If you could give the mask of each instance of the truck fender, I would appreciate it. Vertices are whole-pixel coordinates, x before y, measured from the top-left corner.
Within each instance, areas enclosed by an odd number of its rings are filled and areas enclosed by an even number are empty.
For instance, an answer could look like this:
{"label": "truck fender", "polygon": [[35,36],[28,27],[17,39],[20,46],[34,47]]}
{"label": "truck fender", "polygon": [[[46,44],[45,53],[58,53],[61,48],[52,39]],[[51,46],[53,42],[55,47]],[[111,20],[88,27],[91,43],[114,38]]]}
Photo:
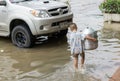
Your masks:
{"label": "truck fender", "polygon": [[[32,35],[36,35],[37,33],[36,28],[34,24],[31,19],[27,16],[19,14],[15,14],[11,16],[9,17],[11,18],[8,18],[9,23],[8,21],[8,23],[10,27],[11,22],[16,19],[18,19],[24,21],[28,26],[32,34]],[[10,28],[9,26],[9,30],[10,32]]]}

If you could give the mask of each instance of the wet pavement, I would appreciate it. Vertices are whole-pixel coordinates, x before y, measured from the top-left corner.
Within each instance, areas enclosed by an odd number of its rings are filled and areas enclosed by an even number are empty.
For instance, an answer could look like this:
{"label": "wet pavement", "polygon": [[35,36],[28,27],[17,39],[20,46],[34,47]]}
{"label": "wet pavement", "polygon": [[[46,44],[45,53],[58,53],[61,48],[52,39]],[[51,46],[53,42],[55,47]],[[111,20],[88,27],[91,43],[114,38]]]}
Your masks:
{"label": "wet pavement", "polygon": [[83,30],[86,26],[91,27],[95,30],[98,31],[99,38],[99,46],[97,49],[90,51],[86,51],[86,62],[85,60],[86,72],[83,74],[74,72],[72,64],[72,61],[70,57],[70,53],[67,49],[67,45],[66,38],[67,37],[59,38],[46,39],[48,38],[43,39],[42,43],[39,41],[34,47],[34,48],[25,49],[19,48],[13,45],[10,40],[11,39],[7,38],[0,37],[0,48],[1,52],[0,53],[0,81],[108,81],[109,79],[115,71],[120,65],[120,23],[116,23],[108,24],[107,22],[103,22],[103,18],[102,14],[98,8],[98,6],[102,0],[71,0],[71,2],[70,2],[72,10],[74,14],[74,21],[78,26],[78,30]]}

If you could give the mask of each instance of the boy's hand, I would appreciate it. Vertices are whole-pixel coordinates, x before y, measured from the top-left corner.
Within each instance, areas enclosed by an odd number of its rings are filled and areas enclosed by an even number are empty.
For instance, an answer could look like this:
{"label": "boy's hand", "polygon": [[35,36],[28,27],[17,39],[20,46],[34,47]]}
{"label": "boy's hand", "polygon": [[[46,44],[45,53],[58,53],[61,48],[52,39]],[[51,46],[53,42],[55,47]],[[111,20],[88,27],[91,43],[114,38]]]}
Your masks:
{"label": "boy's hand", "polygon": [[92,42],[93,40],[94,42],[98,40],[94,38],[92,38]]}
{"label": "boy's hand", "polygon": [[95,42],[96,41],[98,40],[88,35],[84,38],[91,40]]}

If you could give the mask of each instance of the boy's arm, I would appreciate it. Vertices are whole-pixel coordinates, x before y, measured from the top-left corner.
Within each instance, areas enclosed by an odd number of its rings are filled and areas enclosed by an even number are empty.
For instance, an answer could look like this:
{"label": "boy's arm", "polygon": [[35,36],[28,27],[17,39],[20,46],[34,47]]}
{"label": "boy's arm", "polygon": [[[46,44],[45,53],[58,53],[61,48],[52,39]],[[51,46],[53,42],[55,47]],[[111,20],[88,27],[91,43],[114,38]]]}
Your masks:
{"label": "boy's arm", "polygon": [[70,33],[69,31],[66,35],[68,44],[70,43]]}
{"label": "boy's arm", "polygon": [[88,35],[84,38],[94,41],[96,41],[98,40]]}

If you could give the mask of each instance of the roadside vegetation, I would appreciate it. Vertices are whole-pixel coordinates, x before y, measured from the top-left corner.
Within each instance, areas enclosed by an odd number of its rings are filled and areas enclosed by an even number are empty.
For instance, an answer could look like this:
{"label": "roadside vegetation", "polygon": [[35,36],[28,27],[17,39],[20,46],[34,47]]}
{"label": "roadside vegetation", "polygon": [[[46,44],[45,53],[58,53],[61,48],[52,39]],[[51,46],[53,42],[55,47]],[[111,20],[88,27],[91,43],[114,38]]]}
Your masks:
{"label": "roadside vegetation", "polygon": [[105,1],[101,3],[99,7],[102,12],[105,13],[111,13],[120,14],[120,0],[105,0]]}

